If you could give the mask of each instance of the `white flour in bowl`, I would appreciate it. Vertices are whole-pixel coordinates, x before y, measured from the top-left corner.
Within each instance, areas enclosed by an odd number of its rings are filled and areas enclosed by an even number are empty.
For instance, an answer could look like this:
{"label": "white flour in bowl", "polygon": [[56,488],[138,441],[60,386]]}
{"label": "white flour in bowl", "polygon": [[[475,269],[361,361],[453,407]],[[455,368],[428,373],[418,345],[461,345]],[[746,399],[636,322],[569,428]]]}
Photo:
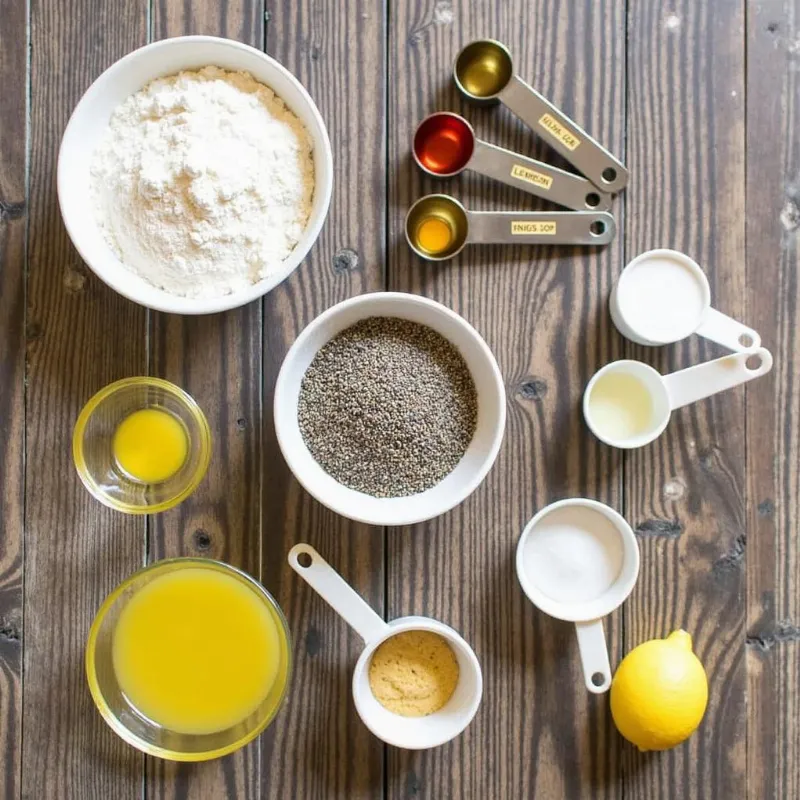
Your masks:
{"label": "white flour in bowl", "polygon": [[211,66],[152,81],[117,107],[93,157],[91,168],[91,191],[96,218],[110,247],[126,267],[152,284],[172,294],[189,297],[217,297],[245,288],[274,273],[296,245],[309,218],[314,188],[313,141],[300,121],[271,90],[246,73],[235,73]]}

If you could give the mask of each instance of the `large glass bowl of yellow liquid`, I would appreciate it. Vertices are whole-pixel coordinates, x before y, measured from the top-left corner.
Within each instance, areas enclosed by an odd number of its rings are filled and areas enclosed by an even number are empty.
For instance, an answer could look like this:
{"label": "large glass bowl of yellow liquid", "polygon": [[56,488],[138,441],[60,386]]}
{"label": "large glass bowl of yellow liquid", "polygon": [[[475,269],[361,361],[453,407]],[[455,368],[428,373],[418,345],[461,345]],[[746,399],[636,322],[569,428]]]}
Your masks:
{"label": "large glass bowl of yellow liquid", "polygon": [[174,507],[189,496],[205,476],[211,456],[211,434],[205,415],[191,396],[177,386],[165,380],[149,377],[132,377],[106,386],[90,399],[79,415],[73,434],[73,457],[79,476],[90,493],[106,505],[126,513],[155,513]]}
{"label": "large glass bowl of yellow liquid", "polygon": [[145,753],[174,761],[200,761],[220,757],[238,749],[259,735],[275,716],[285,696],[291,670],[291,648],[287,623],[277,603],[262,585],[242,571],[218,561],[193,558],[175,558],[154,563],[126,579],[103,603],[91,627],[86,652],[86,670],[92,696],[103,718],[122,739]]}

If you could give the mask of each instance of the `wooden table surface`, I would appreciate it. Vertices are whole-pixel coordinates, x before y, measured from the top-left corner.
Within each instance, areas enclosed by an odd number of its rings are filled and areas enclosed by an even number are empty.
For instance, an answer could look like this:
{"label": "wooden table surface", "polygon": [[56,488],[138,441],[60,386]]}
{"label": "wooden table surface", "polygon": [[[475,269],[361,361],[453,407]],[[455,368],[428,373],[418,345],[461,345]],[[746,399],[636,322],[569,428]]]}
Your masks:
{"label": "wooden table surface", "polygon": [[[800,503],[797,273],[800,247],[800,0],[486,0],[229,0],[2,0],[0,31],[0,798],[132,798],[509,798],[800,798]],[[296,74],[317,102],[330,131],[335,161],[335,191],[323,234],[300,269],[262,301],[223,315],[190,319],[149,312],[119,297],[90,273],[68,240],[57,208],[55,172],[59,142],[72,108],[94,78],[123,54],[149,41],[187,33],[217,33],[264,48]],[[309,320],[342,298],[383,288],[422,294],[449,305],[475,325],[497,355],[509,394],[506,438],[495,468],[468,502],[429,524],[385,530],[348,522],[312,501],[290,476],[276,445],[271,408],[275,377],[287,348]],[[117,738],[95,712],[81,662],[89,625],[105,594],[144,563],[176,554],[221,558],[261,578],[287,614],[294,640],[294,674],[288,699],[270,730],[239,753],[203,765],[177,765],[144,757]],[[448,264],[430,265],[413,256],[403,238],[403,217],[412,200],[440,186],[415,169],[408,150],[416,121],[436,109],[461,111],[484,139],[536,156],[557,160],[510,111],[466,107],[450,81],[450,65],[461,44],[488,35],[509,44],[519,72],[628,164],[631,184],[613,204],[620,235],[606,249],[473,247]],[[637,532],[643,560],[638,585],[606,627],[613,665],[637,643],[683,626],[691,633],[710,680],[709,710],[698,734],[671,752],[641,754],[617,736],[607,699],[584,690],[572,627],[539,614],[520,592],[513,566],[515,544],[525,521],[550,500],[587,495],[619,508]],[[666,434],[653,446],[626,454],[603,447],[583,427],[578,405],[585,382],[598,367],[618,357],[640,358],[667,372],[723,353],[696,337],[660,350],[633,346],[614,331],[605,306],[612,281],[630,257],[652,247],[673,247],[693,256],[709,274],[715,306],[757,328],[776,359],[770,376],[676,413]],[[349,691],[360,640],[286,567],[286,552],[298,540],[312,543],[387,618],[420,612],[453,624],[474,646],[484,671],[484,701],[470,729],[448,746],[416,753],[385,747],[359,722]],[[215,436],[215,455],[205,483],[181,508],[147,519],[112,513],[86,494],[71,465],[71,430],[81,406],[103,384],[138,373],[164,376],[189,390],[207,413]],[[473,209],[537,208],[532,197],[469,174],[442,184]]]}

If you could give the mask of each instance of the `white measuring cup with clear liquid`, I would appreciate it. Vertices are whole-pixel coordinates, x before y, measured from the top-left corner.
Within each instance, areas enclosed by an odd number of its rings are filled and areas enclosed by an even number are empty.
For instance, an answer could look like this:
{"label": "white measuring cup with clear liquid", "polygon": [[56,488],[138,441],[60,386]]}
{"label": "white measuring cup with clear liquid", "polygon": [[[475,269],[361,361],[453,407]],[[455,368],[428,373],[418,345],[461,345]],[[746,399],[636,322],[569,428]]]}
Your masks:
{"label": "white measuring cup with clear liquid", "polygon": [[[363,722],[373,734],[388,744],[405,749],[426,749],[444,744],[462,733],[475,716],[482,698],[483,684],[481,668],[473,649],[454,629],[444,623],[429,617],[411,616],[385,622],[322,557],[312,546],[303,543],[295,545],[288,554],[288,565],[364,640],[364,647],[353,671],[352,690],[355,707]],[[408,631],[427,631],[441,636],[451,648],[459,667],[458,682],[452,695],[442,708],[426,716],[416,717],[401,716],[390,711],[379,702],[372,691],[369,680],[369,666],[376,649],[392,636]]]}
{"label": "white measuring cup with clear liquid", "polygon": [[518,543],[516,555],[516,570],[521,587],[533,604],[552,617],[575,623],[576,632],[586,688],[597,695],[610,689],[612,676],[602,619],[620,606],[629,595],[637,580],[639,568],[639,548],[633,531],[621,515],[607,505],[591,499],[575,498],[556,502],[539,511],[525,527]]}
{"label": "white measuring cup with clear liquid", "polygon": [[625,267],[615,284],[610,296],[609,307],[612,320],[621,334],[632,341],[645,346],[658,346],[677,342],[695,333],[734,351],[748,351],[760,348],[761,340],[757,332],[711,307],[710,287],[706,275],[695,261],[685,254],[669,249],[657,249],[640,254]]}
{"label": "white measuring cup with clear liquid", "polygon": [[583,412],[587,425],[597,438],[611,446],[623,449],[632,449],[652,443],[667,427],[672,411],[767,374],[771,370],[773,362],[771,353],[763,347],[750,352],[736,353],[662,376],[658,371],[645,363],[634,360],[615,361],[601,368],[588,383],[583,398]]}

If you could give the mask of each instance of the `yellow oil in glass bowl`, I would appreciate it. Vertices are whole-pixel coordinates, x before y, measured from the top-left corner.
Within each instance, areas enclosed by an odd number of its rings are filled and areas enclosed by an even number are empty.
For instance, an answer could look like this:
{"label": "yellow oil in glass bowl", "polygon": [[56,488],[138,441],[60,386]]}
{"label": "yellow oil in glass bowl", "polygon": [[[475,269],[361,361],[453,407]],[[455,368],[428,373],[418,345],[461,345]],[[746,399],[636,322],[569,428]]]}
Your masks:
{"label": "yellow oil in glass bowl", "polygon": [[277,604],[261,585],[241,571],[220,562],[189,557],[158,562],[133,575],[112,593],[102,606],[92,626],[87,646],[86,665],[88,680],[95,703],[110,726],[125,740],[146,753],[173,760],[196,761],[223,756],[253,739],[270,723],[284,698],[291,670],[291,652],[287,624]]}
{"label": "yellow oil in glass bowl", "polygon": [[90,399],[79,415],[73,435],[73,457],[78,474],[89,492],[106,505],[127,513],[154,513],[172,508],[190,495],[205,476],[211,456],[211,436],[207,420],[196,402],[182,389],[165,380],[148,377],[134,377],[110,384]]}

